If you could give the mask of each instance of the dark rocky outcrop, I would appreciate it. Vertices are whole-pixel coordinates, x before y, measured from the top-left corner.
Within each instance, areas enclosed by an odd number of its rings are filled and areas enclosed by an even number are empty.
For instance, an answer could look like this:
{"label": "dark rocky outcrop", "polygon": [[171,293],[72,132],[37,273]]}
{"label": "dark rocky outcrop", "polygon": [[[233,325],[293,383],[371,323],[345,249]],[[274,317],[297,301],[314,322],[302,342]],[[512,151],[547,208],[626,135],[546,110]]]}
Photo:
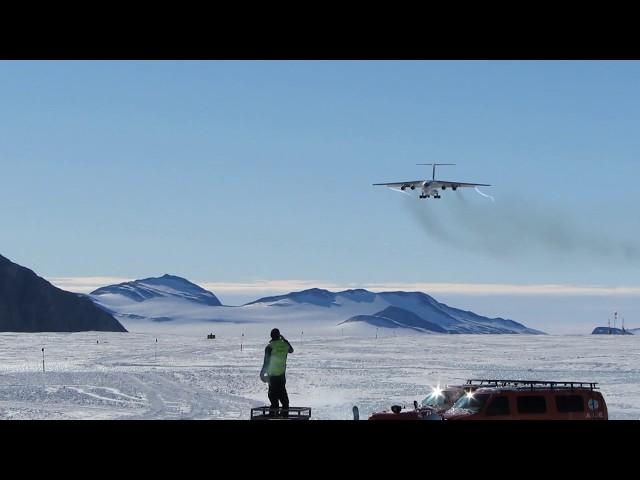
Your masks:
{"label": "dark rocky outcrop", "polygon": [[33,271],[14,263],[0,255],[0,331],[19,332],[58,332],[103,331],[126,332],[125,328],[111,315],[94,305],[89,298],[59,289],[37,275]]}

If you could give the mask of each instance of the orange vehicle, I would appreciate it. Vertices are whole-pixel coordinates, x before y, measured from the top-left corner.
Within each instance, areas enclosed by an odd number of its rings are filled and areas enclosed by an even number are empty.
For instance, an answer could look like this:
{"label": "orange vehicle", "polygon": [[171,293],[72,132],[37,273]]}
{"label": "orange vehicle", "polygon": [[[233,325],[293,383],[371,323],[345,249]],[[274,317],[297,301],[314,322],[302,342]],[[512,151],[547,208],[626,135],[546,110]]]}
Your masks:
{"label": "orange vehicle", "polygon": [[597,389],[597,383],[574,382],[506,380],[474,380],[467,380],[467,386],[476,386],[475,390],[460,397],[452,407],[443,414],[444,420],[608,420],[608,413],[606,403],[602,395]]}
{"label": "orange vehicle", "polygon": [[441,414],[447,410],[461,397],[468,391],[474,391],[477,387],[473,385],[451,385],[444,388],[434,387],[427,397],[423,399],[420,405],[414,400],[414,410],[403,410],[400,405],[395,405],[391,406],[391,411],[385,411],[373,413],[369,418],[369,420],[442,420]]}
{"label": "orange vehicle", "polygon": [[442,416],[435,412],[434,408],[419,406],[416,400],[414,402],[414,409],[402,411],[402,406],[398,405],[391,405],[391,412],[385,411],[373,413],[369,418],[369,420],[436,420],[442,420]]}

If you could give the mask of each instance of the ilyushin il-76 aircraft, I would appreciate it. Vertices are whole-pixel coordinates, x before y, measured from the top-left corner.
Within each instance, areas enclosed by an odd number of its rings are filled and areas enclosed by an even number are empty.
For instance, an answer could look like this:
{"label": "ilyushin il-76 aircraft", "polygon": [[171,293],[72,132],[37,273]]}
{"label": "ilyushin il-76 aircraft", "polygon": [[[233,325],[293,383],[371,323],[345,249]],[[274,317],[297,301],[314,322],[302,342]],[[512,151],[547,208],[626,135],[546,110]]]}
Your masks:
{"label": "ilyushin il-76 aircraft", "polygon": [[455,191],[458,187],[492,186],[487,184],[469,183],[453,181],[435,180],[435,172],[436,166],[443,165],[454,165],[456,164],[436,163],[428,163],[416,165],[433,165],[432,179],[410,181],[404,182],[380,183],[372,185],[376,186],[379,185],[386,186],[390,188],[399,188],[403,191],[409,187],[412,191],[417,187],[421,187],[421,193],[418,197],[422,199],[431,197],[435,198],[441,198],[439,191],[439,189],[444,190],[450,188]]}

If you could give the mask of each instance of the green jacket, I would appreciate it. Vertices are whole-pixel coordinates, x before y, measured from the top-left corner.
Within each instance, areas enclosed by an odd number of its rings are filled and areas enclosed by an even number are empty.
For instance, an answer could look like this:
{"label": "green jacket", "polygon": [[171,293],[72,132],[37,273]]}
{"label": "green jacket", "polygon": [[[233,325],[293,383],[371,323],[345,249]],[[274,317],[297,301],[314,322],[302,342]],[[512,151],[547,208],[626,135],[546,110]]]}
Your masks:
{"label": "green jacket", "polygon": [[275,340],[271,340],[265,349],[265,356],[262,369],[262,372],[267,374],[269,376],[280,376],[285,375],[286,369],[286,362],[288,353],[293,353],[293,349],[289,342],[281,337],[281,339]]}

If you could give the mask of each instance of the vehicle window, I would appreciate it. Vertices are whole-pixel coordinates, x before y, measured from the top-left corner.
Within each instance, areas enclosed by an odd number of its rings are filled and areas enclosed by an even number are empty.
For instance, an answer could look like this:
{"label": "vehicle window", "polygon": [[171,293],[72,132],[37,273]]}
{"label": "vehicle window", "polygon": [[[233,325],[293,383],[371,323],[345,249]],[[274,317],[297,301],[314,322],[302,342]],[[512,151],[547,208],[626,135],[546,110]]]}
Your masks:
{"label": "vehicle window", "polygon": [[506,415],[510,414],[510,411],[508,397],[504,395],[501,395],[496,397],[491,401],[486,410],[486,415]]}
{"label": "vehicle window", "polygon": [[578,395],[556,395],[556,404],[558,412],[584,412],[584,400],[582,396]]}
{"label": "vehicle window", "polygon": [[443,408],[453,405],[455,399],[459,396],[456,392],[445,391],[438,395],[431,394],[422,400],[422,406],[429,407]]}
{"label": "vehicle window", "polygon": [[489,396],[488,394],[480,394],[476,395],[472,394],[465,394],[456,401],[452,408],[455,409],[460,409],[469,411],[472,413],[478,413],[482,408],[486,402]]}
{"label": "vehicle window", "polygon": [[517,396],[517,407],[519,413],[544,413],[546,410],[546,404],[545,397],[540,395],[536,396]]}
{"label": "vehicle window", "polygon": [[422,406],[427,407],[442,407],[446,404],[447,400],[446,395],[440,394],[442,395],[430,395],[426,397],[426,398],[422,400]]}

